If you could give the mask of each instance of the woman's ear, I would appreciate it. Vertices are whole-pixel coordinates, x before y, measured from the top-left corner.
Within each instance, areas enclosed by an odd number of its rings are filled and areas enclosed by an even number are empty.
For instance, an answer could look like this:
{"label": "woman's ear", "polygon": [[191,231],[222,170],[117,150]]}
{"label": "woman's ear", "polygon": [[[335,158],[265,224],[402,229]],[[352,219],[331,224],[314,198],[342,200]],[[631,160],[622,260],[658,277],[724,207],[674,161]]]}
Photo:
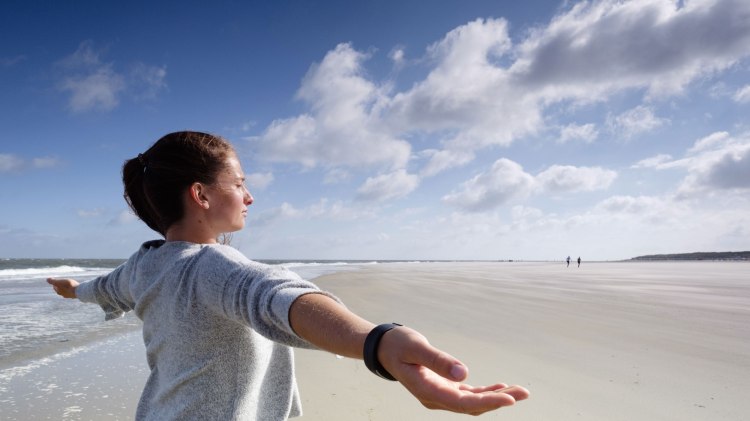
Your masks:
{"label": "woman's ear", "polygon": [[208,198],[206,194],[206,186],[198,182],[196,182],[191,185],[189,189],[189,193],[190,201],[205,209],[209,209],[209,203]]}

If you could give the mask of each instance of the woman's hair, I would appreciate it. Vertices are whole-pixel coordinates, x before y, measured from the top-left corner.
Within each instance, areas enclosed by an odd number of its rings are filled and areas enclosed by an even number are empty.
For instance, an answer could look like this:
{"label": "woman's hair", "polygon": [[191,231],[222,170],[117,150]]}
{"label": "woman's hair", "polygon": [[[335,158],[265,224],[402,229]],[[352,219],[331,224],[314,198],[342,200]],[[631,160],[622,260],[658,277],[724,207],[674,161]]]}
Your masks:
{"label": "woman's hair", "polygon": [[223,138],[205,133],[189,131],[169,133],[158,140],[148,150],[134,158],[125,161],[122,170],[124,189],[124,198],[135,214],[151,228],[164,236],[171,225],[181,220],[184,214],[183,193],[193,182],[209,184],[214,182],[219,171],[227,165],[226,160],[236,154],[232,145]]}

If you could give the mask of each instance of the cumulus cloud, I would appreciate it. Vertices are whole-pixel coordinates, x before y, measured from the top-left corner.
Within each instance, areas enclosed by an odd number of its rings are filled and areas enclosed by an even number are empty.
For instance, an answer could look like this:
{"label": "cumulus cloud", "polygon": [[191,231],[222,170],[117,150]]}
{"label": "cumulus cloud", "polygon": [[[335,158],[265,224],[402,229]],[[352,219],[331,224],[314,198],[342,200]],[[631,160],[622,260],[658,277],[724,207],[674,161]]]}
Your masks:
{"label": "cumulus cloud", "polygon": [[489,171],[477,175],[462,184],[462,189],[444,196],[443,201],[448,204],[469,211],[484,211],[492,209],[507,202],[513,198],[524,197],[531,193],[534,186],[534,177],[524,171],[518,163],[503,158],[496,161]]}
{"label": "cumulus cloud", "polygon": [[750,4],[743,0],[690,1],[684,2],[648,0],[620,1],[579,2],[569,10],[554,17],[550,24],[533,32],[519,47],[520,57],[513,67],[530,86],[553,87],[557,96],[589,96],[627,88],[646,88],[652,96],[678,93],[688,84],[698,77],[728,68],[742,57],[747,56],[750,39]]}
{"label": "cumulus cloud", "polygon": [[570,166],[554,165],[537,175],[536,181],[541,189],[547,192],[556,193],[589,191],[602,190],[607,189],[617,176],[617,172],[597,167],[578,167]]}
{"label": "cumulus cloud", "polygon": [[122,93],[128,92],[137,98],[152,99],[166,86],[165,80],[166,74],[166,69],[139,63],[135,64],[129,73],[124,73],[115,69],[114,63],[103,62],[100,58],[102,54],[95,49],[93,42],[89,41],[83,41],[75,52],[60,60],[57,65],[63,74],[58,86],[60,90],[69,94],[68,107],[74,112],[81,112],[93,110],[106,111],[112,110],[119,105]]}
{"label": "cumulus cloud", "polygon": [[[512,42],[508,33],[508,23],[503,19],[479,19],[450,31],[442,40],[428,47],[427,55],[435,65],[426,78],[407,91],[398,93],[394,96],[386,113],[388,124],[407,132],[417,131],[436,134],[448,133],[443,142],[446,148],[452,150],[474,150],[492,145],[508,145],[519,136],[534,132],[541,127],[542,119],[535,99],[526,91],[515,87],[507,69],[497,64],[511,53]],[[434,168],[448,168],[441,164],[429,164]],[[441,159],[441,155],[435,155],[435,159]]]}
{"label": "cumulus cloud", "polygon": [[[713,76],[750,55],[750,3],[743,0],[668,1],[660,0],[604,0],[566,5],[551,21],[522,33],[515,44],[510,35],[508,22],[503,19],[478,19],[455,28],[428,47],[420,63],[428,66],[424,77],[415,81],[407,90],[395,91],[393,82],[376,82],[363,68],[371,54],[358,51],[350,44],[340,44],[309,70],[297,94],[308,106],[305,113],[272,122],[254,141],[259,156],[274,162],[298,163],[305,167],[345,168],[360,171],[379,166],[378,172],[405,170],[413,146],[404,139],[427,138],[433,143],[413,155],[427,157],[416,173],[425,178],[471,162],[481,149],[508,144],[546,129],[545,124],[558,124],[547,114],[556,107],[605,101],[617,95],[643,92],[645,104],[681,93],[693,82]],[[641,105],[626,111],[612,111],[602,126],[626,140],[671,123],[650,105]],[[599,136],[597,124],[593,123],[561,125],[558,143],[575,141],[594,142]],[[480,208],[506,196],[488,194],[468,200]],[[390,57],[395,63],[402,62],[404,49],[400,45],[391,50]],[[737,93],[735,100],[744,101],[744,90]]]}
{"label": "cumulus cloud", "polygon": [[381,124],[378,117],[384,96],[384,90],[362,76],[362,62],[368,58],[366,54],[355,51],[349,44],[340,44],[332,51],[328,52],[321,62],[312,66],[305,77],[297,96],[309,104],[311,112],[293,118],[274,120],[261,136],[250,139],[255,143],[262,158],[277,162],[295,162],[309,168],[320,165],[328,167],[345,166],[352,167],[367,166],[382,166],[393,169],[405,168],[412,150],[409,143],[394,136]]}
{"label": "cumulus cloud", "polygon": [[368,178],[362,186],[357,191],[357,197],[359,200],[372,201],[383,201],[403,197],[412,192],[419,184],[419,177],[408,173],[404,170],[397,170],[397,171]]}
{"label": "cumulus cloud", "polygon": [[596,167],[581,167],[554,165],[534,176],[524,171],[520,164],[504,158],[496,161],[489,171],[478,174],[462,184],[461,189],[444,196],[443,201],[447,204],[465,210],[474,212],[491,210],[514,199],[524,198],[534,194],[547,194],[570,193],[599,190],[606,190],[618,174],[614,171]]}
{"label": "cumulus cloud", "polygon": [[747,191],[750,187],[750,134],[745,134],[738,136],[733,136],[726,132],[716,132],[697,140],[682,158],[670,161],[663,156],[658,162],[654,161],[652,166],[657,169],[674,168],[683,168],[687,173],[678,189],[678,197],[689,197],[696,194],[709,193],[720,190],[736,190]]}

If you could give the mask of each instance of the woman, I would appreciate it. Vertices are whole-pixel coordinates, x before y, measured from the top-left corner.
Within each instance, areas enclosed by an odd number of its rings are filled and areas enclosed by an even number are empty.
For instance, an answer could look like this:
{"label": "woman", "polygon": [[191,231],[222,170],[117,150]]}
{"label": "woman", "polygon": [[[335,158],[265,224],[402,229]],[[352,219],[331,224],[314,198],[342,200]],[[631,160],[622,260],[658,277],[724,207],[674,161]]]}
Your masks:
{"label": "woman", "polygon": [[81,284],[71,279],[47,279],[60,296],[101,305],[107,319],[117,318],[132,309],[143,322],[143,333],[150,373],[138,405],[136,420],[166,420],[193,419],[282,420],[302,414],[293,369],[292,347],[318,348],[348,357],[363,358],[373,373],[399,382],[427,407],[477,415],[529,397],[523,387],[500,384],[476,388],[460,383],[468,374],[462,362],[431,346],[423,336],[408,327],[392,324],[377,326],[349,311],[334,297],[292,272],[251,261],[238,251],[217,241],[222,234],[241,230],[253,198],[244,185],[245,175],[232,145],[220,137],[198,132],[175,132],[162,137],[150,149],[123,164],[124,197],[136,215],[165,239],[147,242],[123,264],[109,274]]}

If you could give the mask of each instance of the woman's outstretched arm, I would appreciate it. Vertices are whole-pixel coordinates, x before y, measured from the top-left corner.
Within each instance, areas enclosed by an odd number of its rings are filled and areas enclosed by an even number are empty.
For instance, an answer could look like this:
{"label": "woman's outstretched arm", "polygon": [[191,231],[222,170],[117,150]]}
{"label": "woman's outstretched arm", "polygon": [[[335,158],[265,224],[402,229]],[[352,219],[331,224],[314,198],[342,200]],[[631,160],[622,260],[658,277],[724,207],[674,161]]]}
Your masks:
{"label": "woman's outstretched arm", "polygon": [[[459,360],[429,344],[426,338],[418,332],[408,327],[397,327],[384,334],[380,342],[377,355],[381,365],[427,408],[477,415],[506,406],[512,405],[517,401],[528,398],[529,393],[525,388],[498,383],[494,385],[475,387],[462,383],[468,375],[468,369]],[[290,323],[298,335],[322,349],[344,356],[362,359],[365,339],[375,325],[353,313],[332,299],[322,294],[306,294],[296,299],[290,310]]]}

